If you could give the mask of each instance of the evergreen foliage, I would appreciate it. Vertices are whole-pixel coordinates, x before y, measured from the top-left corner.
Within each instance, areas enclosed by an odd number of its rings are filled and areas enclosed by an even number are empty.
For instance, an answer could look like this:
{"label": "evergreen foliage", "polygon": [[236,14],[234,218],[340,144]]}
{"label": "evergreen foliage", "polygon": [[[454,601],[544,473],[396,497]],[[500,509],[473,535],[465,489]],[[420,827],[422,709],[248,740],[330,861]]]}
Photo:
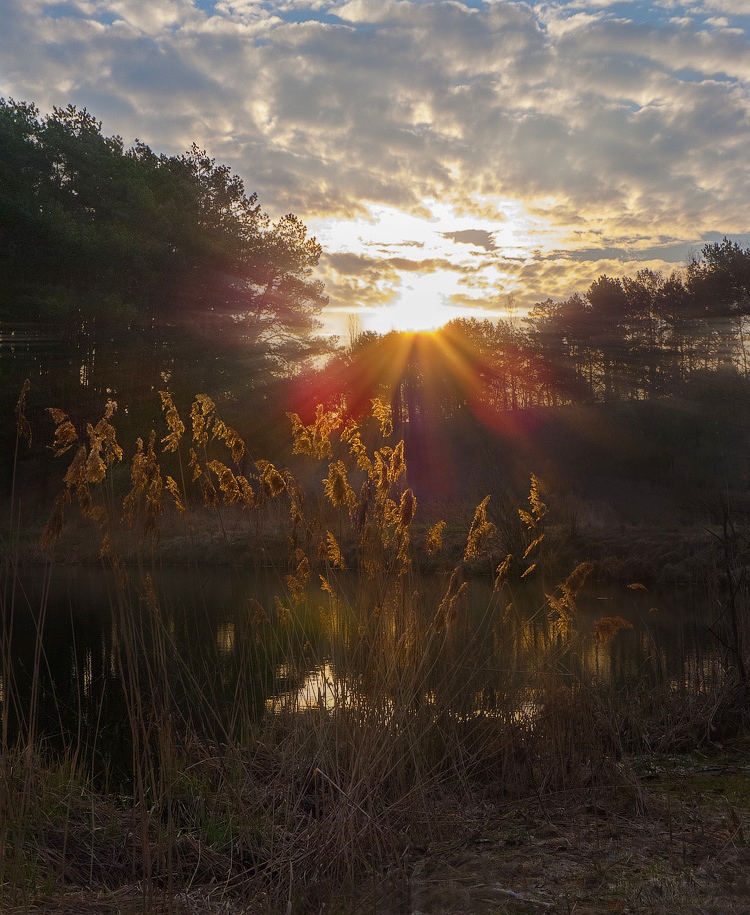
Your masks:
{"label": "evergreen foliage", "polygon": [[34,105],[0,98],[0,299],[0,321],[7,327],[24,327],[61,343],[63,366],[38,365],[38,373],[47,375],[47,387],[65,403],[67,387],[82,396],[81,386],[102,396],[108,389],[131,407],[142,395],[166,385],[211,391],[230,404],[263,378],[292,372],[299,363],[325,349],[315,318],[326,301],[321,282],[311,276],[322,249],[291,213],[273,223],[239,177],[195,146],[182,156],[158,155],[141,141],[126,149],[121,138],[102,135],[102,124],[87,111],[71,105],[42,116]]}

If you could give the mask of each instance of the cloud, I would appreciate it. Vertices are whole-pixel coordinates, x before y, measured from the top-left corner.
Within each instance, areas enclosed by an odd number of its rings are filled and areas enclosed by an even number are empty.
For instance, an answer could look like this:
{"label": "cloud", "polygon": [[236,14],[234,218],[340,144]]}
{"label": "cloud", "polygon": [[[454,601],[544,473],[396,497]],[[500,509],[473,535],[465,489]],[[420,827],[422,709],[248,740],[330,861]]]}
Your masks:
{"label": "cloud", "polygon": [[483,248],[488,251],[496,250],[496,246],[494,242],[492,233],[482,230],[470,230],[472,229],[442,233],[444,237],[451,239],[455,242],[464,244],[468,244]]}
{"label": "cloud", "polygon": [[[105,131],[144,140],[160,151],[181,152],[194,141],[237,170],[274,216],[290,211],[321,226],[370,219],[373,207],[394,209],[432,226],[432,234],[412,231],[355,247],[339,240],[321,266],[333,304],[393,301],[416,273],[463,272],[469,294],[489,300],[513,290],[526,300],[567,293],[606,269],[623,272],[628,264],[676,264],[677,252],[698,247],[708,232],[733,234],[746,230],[750,191],[746,152],[750,145],[750,21],[745,0],[664,0],[650,4],[597,0],[463,3],[455,0],[218,0],[212,3],[188,0],[8,0],[0,6],[0,94],[37,102],[43,110],[70,102],[87,106],[104,121]],[[453,223],[434,223],[438,206],[451,208]],[[417,258],[408,243],[423,246]]]}

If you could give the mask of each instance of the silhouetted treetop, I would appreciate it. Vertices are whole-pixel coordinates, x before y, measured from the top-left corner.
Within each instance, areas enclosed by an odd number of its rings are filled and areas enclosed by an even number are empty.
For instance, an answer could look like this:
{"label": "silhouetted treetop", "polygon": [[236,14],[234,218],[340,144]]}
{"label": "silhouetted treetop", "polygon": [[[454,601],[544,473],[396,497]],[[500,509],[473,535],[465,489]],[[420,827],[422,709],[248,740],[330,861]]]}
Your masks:
{"label": "silhouetted treetop", "polygon": [[103,135],[102,124],[85,109],[70,105],[43,116],[33,104],[0,99],[0,318],[5,330],[23,328],[26,335],[47,342],[16,356],[12,368],[47,400],[71,411],[113,395],[129,413],[164,386],[188,399],[199,390],[220,400],[226,415],[237,421],[242,410],[259,416],[270,385],[331,347],[318,333],[320,308],[327,302],[322,283],[313,276],[322,248],[292,213],[273,222],[237,175],[195,145],[183,155],[158,154],[141,141],[126,149],[120,137]]}
{"label": "silhouetted treetop", "polygon": [[692,259],[687,268],[687,281],[689,290],[699,301],[701,307],[708,315],[717,315],[746,314],[750,313],[750,248],[744,249],[737,243],[724,236],[721,242],[705,245],[699,257]]}
{"label": "silhouetted treetop", "polygon": [[310,276],[322,249],[291,213],[274,224],[262,210],[255,194],[247,194],[241,179],[196,146],[182,156],[157,155],[142,141],[125,150],[122,138],[102,136],[101,125],[87,110],[71,105],[41,117],[34,105],[0,98],[0,260],[6,280],[0,293],[0,318],[57,322],[95,318],[99,323],[144,321],[195,323],[212,319],[212,332],[244,337],[249,343],[301,350],[317,328],[316,315],[326,301],[321,283]]}

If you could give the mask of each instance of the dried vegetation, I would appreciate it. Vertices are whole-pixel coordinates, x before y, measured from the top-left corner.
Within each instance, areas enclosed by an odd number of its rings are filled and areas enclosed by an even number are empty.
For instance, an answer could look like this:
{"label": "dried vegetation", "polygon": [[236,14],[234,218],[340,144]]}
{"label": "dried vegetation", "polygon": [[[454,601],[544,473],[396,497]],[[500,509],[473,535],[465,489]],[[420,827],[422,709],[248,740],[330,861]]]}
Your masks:
{"label": "dried vegetation", "polygon": [[[695,873],[674,862],[690,860],[689,801],[681,798],[675,815],[669,792],[647,795],[633,754],[708,742],[721,722],[728,738],[747,727],[743,588],[736,587],[724,669],[697,692],[684,683],[645,681],[633,694],[621,695],[593,676],[590,645],[608,645],[628,623],[617,616],[600,619],[590,642],[577,631],[577,598],[594,567],[581,563],[546,595],[532,622],[515,608],[513,578],[536,576],[545,560],[547,511],[538,479],[532,477],[527,507],[519,510],[519,551],[500,555],[488,498],[477,505],[457,560],[437,595],[421,592],[412,565],[415,554],[441,555],[447,522],[416,529],[417,501],[409,484],[403,443],[388,444],[394,426],[386,403],[372,404],[380,442],[335,411],[319,409],[311,425],[291,416],[295,452],[321,463],[321,492],[310,497],[288,470],[248,457],[244,441],[220,420],[209,397],[197,396],[190,412],[191,440],[169,393],[161,394],[167,433],[138,441],[130,466],[130,489],[119,494],[111,470],[124,458],[113,427],[115,403],[82,435],[61,411],[53,410],[56,454],[74,453],[42,539],[49,561],[74,509],[88,523],[113,582],[113,669],[127,720],[128,778],[113,785],[93,769],[89,745],[71,740],[63,753],[50,751],[38,719],[45,646],[38,640],[30,693],[22,698],[14,682],[12,627],[16,614],[32,612],[42,633],[45,608],[22,606],[12,548],[6,552],[2,599],[2,746],[0,750],[0,897],[6,910],[33,912],[303,912],[371,910],[387,912],[686,911]],[[284,522],[289,559],[272,605],[249,598],[246,619],[234,621],[234,652],[242,653],[232,703],[219,703],[182,663],[147,560],[162,524],[184,523],[186,539],[200,538],[200,517],[213,513],[229,549],[227,525],[241,511],[258,544],[268,515]],[[313,693],[295,688],[259,698],[253,674],[261,642],[272,640],[279,670],[292,667],[301,650],[319,675]],[[647,854],[626,860],[606,850],[628,832],[630,844],[670,842],[664,871],[633,885],[648,869]],[[734,803],[723,820],[705,827],[722,854],[743,847],[748,809]],[[469,573],[483,566],[494,573],[494,590],[481,621],[468,616]],[[313,658],[303,623],[313,586],[321,655]],[[142,543],[137,566],[126,565],[117,548],[125,535]],[[17,412],[19,441],[31,434],[24,417],[25,388]],[[602,905],[591,908],[593,888]]]}

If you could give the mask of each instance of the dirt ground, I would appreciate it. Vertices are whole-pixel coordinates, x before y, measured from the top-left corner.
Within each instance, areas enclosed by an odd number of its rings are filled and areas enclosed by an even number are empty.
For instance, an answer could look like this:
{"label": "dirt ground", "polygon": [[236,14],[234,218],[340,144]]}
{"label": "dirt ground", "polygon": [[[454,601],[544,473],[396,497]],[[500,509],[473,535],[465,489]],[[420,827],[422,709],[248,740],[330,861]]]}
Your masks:
{"label": "dirt ground", "polygon": [[603,915],[607,913],[655,915],[750,915],[750,764],[691,761],[650,768],[637,789],[588,795],[573,803],[569,797],[477,811],[471,816],[474,832],[455,841],[425,848],[389,886],[375,888],[349,912],[395,915],[525,915],[533,913],[561,915]]}

